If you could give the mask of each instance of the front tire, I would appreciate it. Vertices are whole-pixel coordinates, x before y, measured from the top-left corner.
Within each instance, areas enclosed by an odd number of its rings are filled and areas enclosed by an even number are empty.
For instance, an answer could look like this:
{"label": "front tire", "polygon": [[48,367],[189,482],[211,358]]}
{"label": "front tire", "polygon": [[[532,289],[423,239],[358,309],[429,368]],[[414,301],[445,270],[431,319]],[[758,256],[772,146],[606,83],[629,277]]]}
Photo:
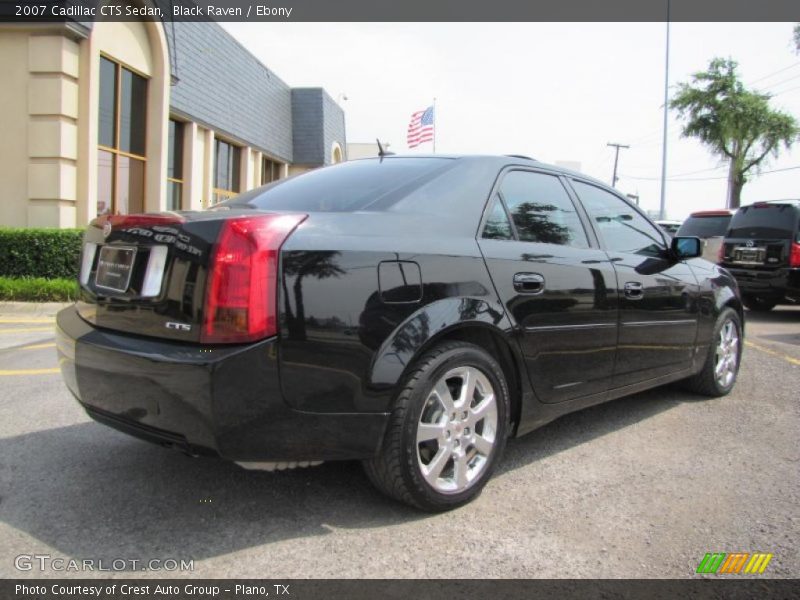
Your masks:
{"label": "front tire", "polygon": [[438,345],[420,357],[406,377],[394,404],[381,452],[376,458],[364,462],[365,471],[374,485],[388,496],[424,510],[435,512],[449,510],[466,504],[478,495],[491,476],[502,455],[509,429],[510,397],[502,368],[488,352],[473,344],[457,341]]}
{"label": "front tire", "polygon": [[715,325],[710,349],[702,370],[692,377],[685,381],[685,387],[691,391],[711,397],[719,397],[727,395],[734,388],[740,364],[743,343],[742,334],[742,323],[739,313],[729,307],[722,310]]}

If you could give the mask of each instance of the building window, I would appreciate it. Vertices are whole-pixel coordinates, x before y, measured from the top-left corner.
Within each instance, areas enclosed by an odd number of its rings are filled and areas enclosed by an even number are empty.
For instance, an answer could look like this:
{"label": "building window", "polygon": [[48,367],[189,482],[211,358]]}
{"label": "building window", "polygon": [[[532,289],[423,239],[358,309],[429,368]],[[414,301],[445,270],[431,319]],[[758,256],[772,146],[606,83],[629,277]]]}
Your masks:
{"label": "building window", "polygon": [[181,210],[182,206],[183,178],[183,147],[184,123],[169,119],[168,146],[167,200],[167,210]]}
{"label": "building window", "polygon": [[144,208],[146,107],[147,99],[147,79],[127,68],[105,57],[100,57],[99,121],[98,126],[98,181],[97,214],[123,214],[143,212]]}
{"label": "building window", "polygon": [[264,185],[278,180],[281,176],[281,172],[283,167],[282,163],[272,160],[267,157],[262,157],[261,184]]}
{"label": "building window", "polygon": [[227,199],[234,197],[240,190],[240,148],[219,139],[215,139],[215,165],[213,197],[213,203],[216,204]]}

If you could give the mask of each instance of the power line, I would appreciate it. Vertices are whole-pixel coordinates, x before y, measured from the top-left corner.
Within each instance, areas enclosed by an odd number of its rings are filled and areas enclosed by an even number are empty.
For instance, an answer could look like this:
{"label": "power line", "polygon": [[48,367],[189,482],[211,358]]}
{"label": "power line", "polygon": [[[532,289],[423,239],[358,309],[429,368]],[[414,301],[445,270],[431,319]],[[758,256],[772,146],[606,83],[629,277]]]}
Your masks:
{"label": "power line", "polygon": [[800,62],[795,62],[795,63],[764,76],[755,80],[749,82],[747,85],[751,85],[769,78],[773,76],[786,71],[800,65]]}
{"label": "power line", "polygon": [[[671,181],[706,181],[728,179],[727,174],[726,176],[718,177],[691,178],[669,177],[667,179]],[[661,177],[638,177],[621,174],[619,178],[637,180],[656,181],[660,181]],[[796,166],[770,170],[759,173],[757,175],[763,175],[773,173],[793,170],[800,169],[800,165]]]}

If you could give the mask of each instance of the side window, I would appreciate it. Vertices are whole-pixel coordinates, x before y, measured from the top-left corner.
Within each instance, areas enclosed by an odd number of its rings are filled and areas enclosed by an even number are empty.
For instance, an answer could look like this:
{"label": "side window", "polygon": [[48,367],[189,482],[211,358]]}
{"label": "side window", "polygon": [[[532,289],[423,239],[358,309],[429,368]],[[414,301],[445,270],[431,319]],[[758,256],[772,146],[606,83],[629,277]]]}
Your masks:
{"label": "side window", "polygon": [[483,238],[509,240],[513,239],[513,234],[510,222],[507,214],[498,196],[495,196],[488,214],[483,233]]}
{"label": "side window", "polygon": [[564,245],[581,248],[589,248],[588,240],[574,205],[558,177],[546,174],[523,171],[511,171],[503,179],[500,189],[500,194],[512,218],[520,240],[524,241]]}
{"label": "side window", "polygon": [[659,256],[664,248],[663,238],[655,227],[622,199],[596,186],[573,180],[573,185],[590,217],[593,221],[608,250],[624,253],[638,254],[648,256]]}

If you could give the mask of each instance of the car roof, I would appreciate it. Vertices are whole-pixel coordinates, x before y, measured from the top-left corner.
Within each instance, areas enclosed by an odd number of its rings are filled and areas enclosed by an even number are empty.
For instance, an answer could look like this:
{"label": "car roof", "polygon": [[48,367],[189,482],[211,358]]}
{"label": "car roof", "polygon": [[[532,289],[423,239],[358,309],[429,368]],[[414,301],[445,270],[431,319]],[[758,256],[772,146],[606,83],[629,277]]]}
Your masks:
{"label": "car roof", "polygon": [[543,169],[563,175],[581,179],[602,187],[622,197],[621,193],[602,181],[583,173],[560,166],[542,162],[528,156],[520,154],[493,155],[445,154],[390,154],[382,157],[372,157],[358,160],[388,160],[400,158],[433,158],[466,161],[473,161],[494,162],[500,168],[519,166]]}

